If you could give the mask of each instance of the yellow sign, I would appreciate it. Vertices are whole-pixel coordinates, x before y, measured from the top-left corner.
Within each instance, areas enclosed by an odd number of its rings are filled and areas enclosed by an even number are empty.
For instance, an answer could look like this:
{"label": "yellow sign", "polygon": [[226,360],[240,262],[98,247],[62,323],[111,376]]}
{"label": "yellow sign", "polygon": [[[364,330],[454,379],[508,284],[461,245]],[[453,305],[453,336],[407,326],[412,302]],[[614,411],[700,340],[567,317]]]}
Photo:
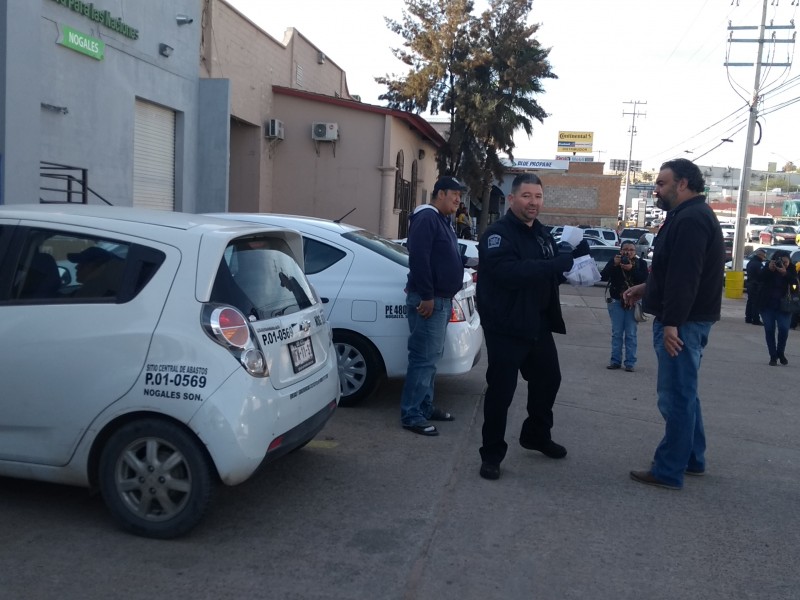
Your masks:
{"label": "yellow sign", "polygon": [[558,152],[587,153],[592,153],[593,136],[593,132],[563,131],[559,131],[558,138]]}

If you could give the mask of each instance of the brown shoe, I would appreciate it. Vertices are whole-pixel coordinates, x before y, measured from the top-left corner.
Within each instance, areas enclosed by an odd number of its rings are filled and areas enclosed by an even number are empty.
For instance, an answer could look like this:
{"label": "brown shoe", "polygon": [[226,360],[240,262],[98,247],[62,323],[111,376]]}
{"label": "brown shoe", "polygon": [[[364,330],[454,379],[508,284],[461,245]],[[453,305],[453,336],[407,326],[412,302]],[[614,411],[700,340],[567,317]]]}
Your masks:
{"label": "brown shoe", "polygon": [[630,477],[635,481],[645,484],[672,490],[680,490],[681,486],[670,484],[657,479],[650,471],[630,471]]}

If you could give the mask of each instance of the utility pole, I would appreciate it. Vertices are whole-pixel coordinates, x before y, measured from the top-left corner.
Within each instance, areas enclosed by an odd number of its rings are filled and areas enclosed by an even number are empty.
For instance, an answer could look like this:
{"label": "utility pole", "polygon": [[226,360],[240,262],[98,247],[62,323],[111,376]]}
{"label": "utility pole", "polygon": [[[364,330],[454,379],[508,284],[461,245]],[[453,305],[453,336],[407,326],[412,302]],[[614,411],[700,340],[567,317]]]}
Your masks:
{"label": "utility pole", "polygon": [[629,131],[630,135],[630,142],[628,159],[626,165],[626,176],[624,189],[623,206],[623,219],[627,219],[629,214],[628,209],[628,192],[630,181],[631,166],[632,156],[633,138],[636,133],[635,121],[637,116],[646,116],[646,113],[637,112],[637,106],[641,104],[646,105],[647,101],[627,101],[623,104],[632,104],[633,106],[632,112],[625,112],[623,109],[623,117],[627,115],[631,115],[632,119]]}
{"label": "utility pole", "polygon": [[[762,62],[762,54],[765,42],[774,43],[794,43],[794,36],[790,39],[777,39],[774,30],[771,39],[765,40],[765,30],[794,29],[794,23],[785,26],[766,24],[768,0],[763,0],[763,4],[761,22],[759,26],[735,26],[729,25],[731,43],[746,42],[758,44],[756,63],[742,63],[726,62],[724,66],[755,66],[754,89],[750,106],[744,159],[741,174],[737,207],[737,215],[732,262],[733,270],[738,271],[743,263],[745,238],[753,149],[753,138],[758,115],[758,104],[760,99],[761,85],[761,66],[776,66],[791,67],[791,63]],[[758,29],[758,37],[754,39],[733,39],[733,31],[750,30]]]}

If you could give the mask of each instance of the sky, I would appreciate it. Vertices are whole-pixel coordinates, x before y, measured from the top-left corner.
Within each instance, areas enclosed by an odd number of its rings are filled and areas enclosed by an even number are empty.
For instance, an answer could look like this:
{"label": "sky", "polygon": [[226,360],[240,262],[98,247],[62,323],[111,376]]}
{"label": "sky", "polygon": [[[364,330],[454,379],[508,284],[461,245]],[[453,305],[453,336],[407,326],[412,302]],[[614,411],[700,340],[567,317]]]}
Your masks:
{"label": "sky", "polygon": [[[608,164],[610,159],[642,161],[644,170],[655,170],[665,160],[682,156],[705,166],[743,167],[747,144],[748,106],[756,86],[755,67],[725,67],[724,62],[755,62],[758,44],[745,42],[729,43],[728,39],[756,39],[758,30],[728,30],[728,26],[759,26],[765,0],[534,0],[529,22],[540,24],[536,37],[544,48],[550,48],[549,62],[558,79],[544,80],[545,92],[534,98],[549,115],[542,124],[535,120],[531,138],[521,131],[515,137],[514,158],[555,159],[559,131],[593,131],[593,157]],[[403,41],[386,27],[384,17],[399,19],[405,6],[403,0],[297,0],[290,2],[255,0],[225,0],[279,41],[288,27],[297,29],[346,72],[349,91],[369,104],[384,105],[378,98],[385,89],[373,81],[375,76],[404,74],[407,68],[390,52]],[[766,170],[773,161],[779,171],[787,161],[800,166],[800,62],[793,43],[776,43],[764,46],[763,62],[793,63],[791,67],[762,67],[758,87],[764,99],[759,105],[760,142],[753,148],[752,169]],[[792,6],[790,0],[768,0],[766,24],[787,25],[800,15],[800,6]],[[793,29],[774,30],[777,39],[791,39]],[[630,136],[634,109],[636,135]],[[485,7],[485,0],[476,0],[476,7]]]}

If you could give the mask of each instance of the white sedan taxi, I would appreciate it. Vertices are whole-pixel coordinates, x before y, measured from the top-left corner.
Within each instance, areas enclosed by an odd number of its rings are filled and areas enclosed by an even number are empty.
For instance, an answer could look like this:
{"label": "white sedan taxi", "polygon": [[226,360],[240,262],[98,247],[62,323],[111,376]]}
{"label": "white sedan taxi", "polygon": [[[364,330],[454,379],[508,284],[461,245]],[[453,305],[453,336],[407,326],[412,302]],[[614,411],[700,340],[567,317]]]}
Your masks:
{"label": "white sedan taxi", "polygon": [[[407,340],[409,334],[404,290],[408,272],[408,253],[404,247],[361,228],[318,218],[285,215],[225,213],[216,216],[297,230],[302,234],[304,242],[305,272],[321,298],[333,330],[334,345],[338,356],[342,406],[352,405],[369,396],[383,376],[404,377],[407,369]],[[447,329],[444,354],[437,367],[438,374],[450,375],[467,373],[479,361],[483,339],[479,316],[475,306],[475,285],[469,272],[465,270],[462,288],[454,299],[452,314]]]}
{"label": "white sedan taxi", "polygon": [[115,520],[126,530],[149,537],[168,538],[186,533],[200,521],[208,507],[217,482],[232,486],[246,480],[262,465],[307,443],[322,429],[336,407],[339,396],[338,369],[325,309],[303,274],[302,240],[295,231],[248,223],[235,223],[195,215],[103,206],[9,205],[0,207],[0,334],[5,348],[0,373],[4,391],[0,396],[0,475],[97,488]]}

